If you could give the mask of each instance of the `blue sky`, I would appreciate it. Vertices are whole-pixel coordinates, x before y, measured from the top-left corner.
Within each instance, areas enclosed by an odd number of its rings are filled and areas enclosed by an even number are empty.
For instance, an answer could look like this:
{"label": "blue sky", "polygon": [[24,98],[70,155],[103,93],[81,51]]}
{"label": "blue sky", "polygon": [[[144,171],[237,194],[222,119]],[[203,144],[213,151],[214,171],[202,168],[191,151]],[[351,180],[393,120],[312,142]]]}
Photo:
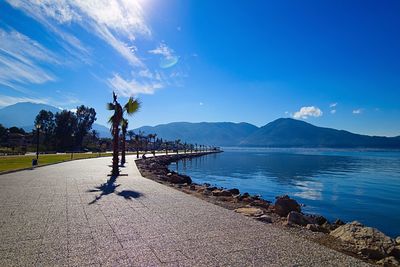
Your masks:
{"label": "blue sky", "polygon": [[317,125],[348,130],[359,133],[394,136],[400,133],[400,1],[299,1],[159,0],[81,1],[75,0],[37,1],[7,0],[0,2],[0,107],[22,101],[40,102],[71,110],[81,104],[94,107],[98,113],[98,122],[105,125],[109,114],[105,109],[105,103],[111,100],[111,93],[114,89],[124,102],[129,96],[138,96],[143,103],[142,111],[130,119],[130,128],[179,121],[245,121],[260,126],[280,117],[294,117]]}

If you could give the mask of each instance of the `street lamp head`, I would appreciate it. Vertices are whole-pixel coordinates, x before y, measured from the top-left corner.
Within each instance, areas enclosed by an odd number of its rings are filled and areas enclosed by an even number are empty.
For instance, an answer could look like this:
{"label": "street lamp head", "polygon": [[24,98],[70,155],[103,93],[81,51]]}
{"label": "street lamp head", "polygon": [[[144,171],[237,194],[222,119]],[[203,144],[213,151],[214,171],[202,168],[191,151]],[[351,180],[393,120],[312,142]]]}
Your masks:
{"label": "street lamp head", "polygon": [[39,123],[35,125],[36,129],[40,129],[41,128],[41,124]]}

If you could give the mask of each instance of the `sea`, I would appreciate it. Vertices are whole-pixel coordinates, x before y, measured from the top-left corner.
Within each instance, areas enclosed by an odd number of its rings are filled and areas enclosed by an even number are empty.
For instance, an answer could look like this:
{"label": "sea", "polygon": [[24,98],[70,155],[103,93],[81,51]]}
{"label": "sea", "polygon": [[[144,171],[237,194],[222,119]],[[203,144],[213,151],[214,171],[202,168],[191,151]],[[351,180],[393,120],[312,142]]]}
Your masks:
{"label": "sea", "polygon": [[287,194],[303,205],[303,212],[322,215],[331,221],[338,219],[348,222],[356,220],[366,225],[377,228],[389,236],[394,237],[400,236],[400,151],[368,150],[305,149],[238,148],[232,147],[223,148],[224,152],[180,161],[169,165],[170,169],[191,176],[193,182],[201,184],[206,183],[226,188],[237,188],[242,192],[260,195],[266,200],[274,201],[276,196]]}

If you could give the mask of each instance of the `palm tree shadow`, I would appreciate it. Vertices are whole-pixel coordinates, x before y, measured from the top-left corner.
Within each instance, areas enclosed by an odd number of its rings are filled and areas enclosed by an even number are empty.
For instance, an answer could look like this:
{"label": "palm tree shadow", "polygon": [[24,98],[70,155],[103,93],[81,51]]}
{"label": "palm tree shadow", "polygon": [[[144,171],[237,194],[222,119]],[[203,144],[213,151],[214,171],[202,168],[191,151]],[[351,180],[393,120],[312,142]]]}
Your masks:
{"label": "palm tree shadow", "polygon": [[89,202],[89,205],[93,204],[100,200],[103,196],[106,196],[111,194],[115,194],[119,196],[123,197],[128,200],[132,200],[132,199],[141,197],[143,195],[139,192],[138,192],[130,190],[125,190],[118,192],[116,189],[121,185],[115,183],[117,178],[117,176],[111,176],[107,181],[99,186],[95,187],[95,189],[91,189],[87,191],[91,193],[96,192],[101,192],[98,196],[97,195],[93,201]]}

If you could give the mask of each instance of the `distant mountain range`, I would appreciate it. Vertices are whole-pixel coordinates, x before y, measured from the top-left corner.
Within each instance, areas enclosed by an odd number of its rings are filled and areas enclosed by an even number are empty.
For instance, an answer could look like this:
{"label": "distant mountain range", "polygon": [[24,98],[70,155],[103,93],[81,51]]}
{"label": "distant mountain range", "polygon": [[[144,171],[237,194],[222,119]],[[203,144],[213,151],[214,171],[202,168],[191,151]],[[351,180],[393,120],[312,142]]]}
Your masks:
{"label": "distant mountain range", "polygon": [[134,129],[135,133],[142,131],[146,133],[156,133],[160,137],[167,140],[175,140],[180,139],[184,142],[213,145],[226,146],[232,146],[239,145],[244,138],[256,132],[259,128],[251,124],[245,123],[237,123],[225,122],[211,123],[203,122],[199,123],[177,122],[165,124],[154,126],[155,127],[147,126],[141,127],[137,129]]}
{"label": "distant mountain range", "polygon": [[[158,137],[167,140],[175,140],[179,139],[183,142],[221,146],[277,147],[309,147],[314,148],[318,147],[331,148],[393,148],[400,149],[400,136],[396,137],[381,137],[356,134],[346,131],[328,128],[318,127],[303,121],[286,118],[282,118],[274,121],[262,127],[258,127],[248,123],[239,123],[223,122],[209,123],[205,122],[199,123],[177,122],[153,126],[145,126],[135,129],[135,133],[144,132],[145,134],[156,133]],[[33,128],[33,122],[35,117],[41,109],[49,110],[55,113],[60,111],[58,108],[48,105],[25,102],[26,103],[19,103],[0,109],[0,123],[7,127],[15,126],[24,128],[29,131]],[[93,129],[99,132],[101,137],[110,137],[110,132],[108,127],[94,123]]]}

